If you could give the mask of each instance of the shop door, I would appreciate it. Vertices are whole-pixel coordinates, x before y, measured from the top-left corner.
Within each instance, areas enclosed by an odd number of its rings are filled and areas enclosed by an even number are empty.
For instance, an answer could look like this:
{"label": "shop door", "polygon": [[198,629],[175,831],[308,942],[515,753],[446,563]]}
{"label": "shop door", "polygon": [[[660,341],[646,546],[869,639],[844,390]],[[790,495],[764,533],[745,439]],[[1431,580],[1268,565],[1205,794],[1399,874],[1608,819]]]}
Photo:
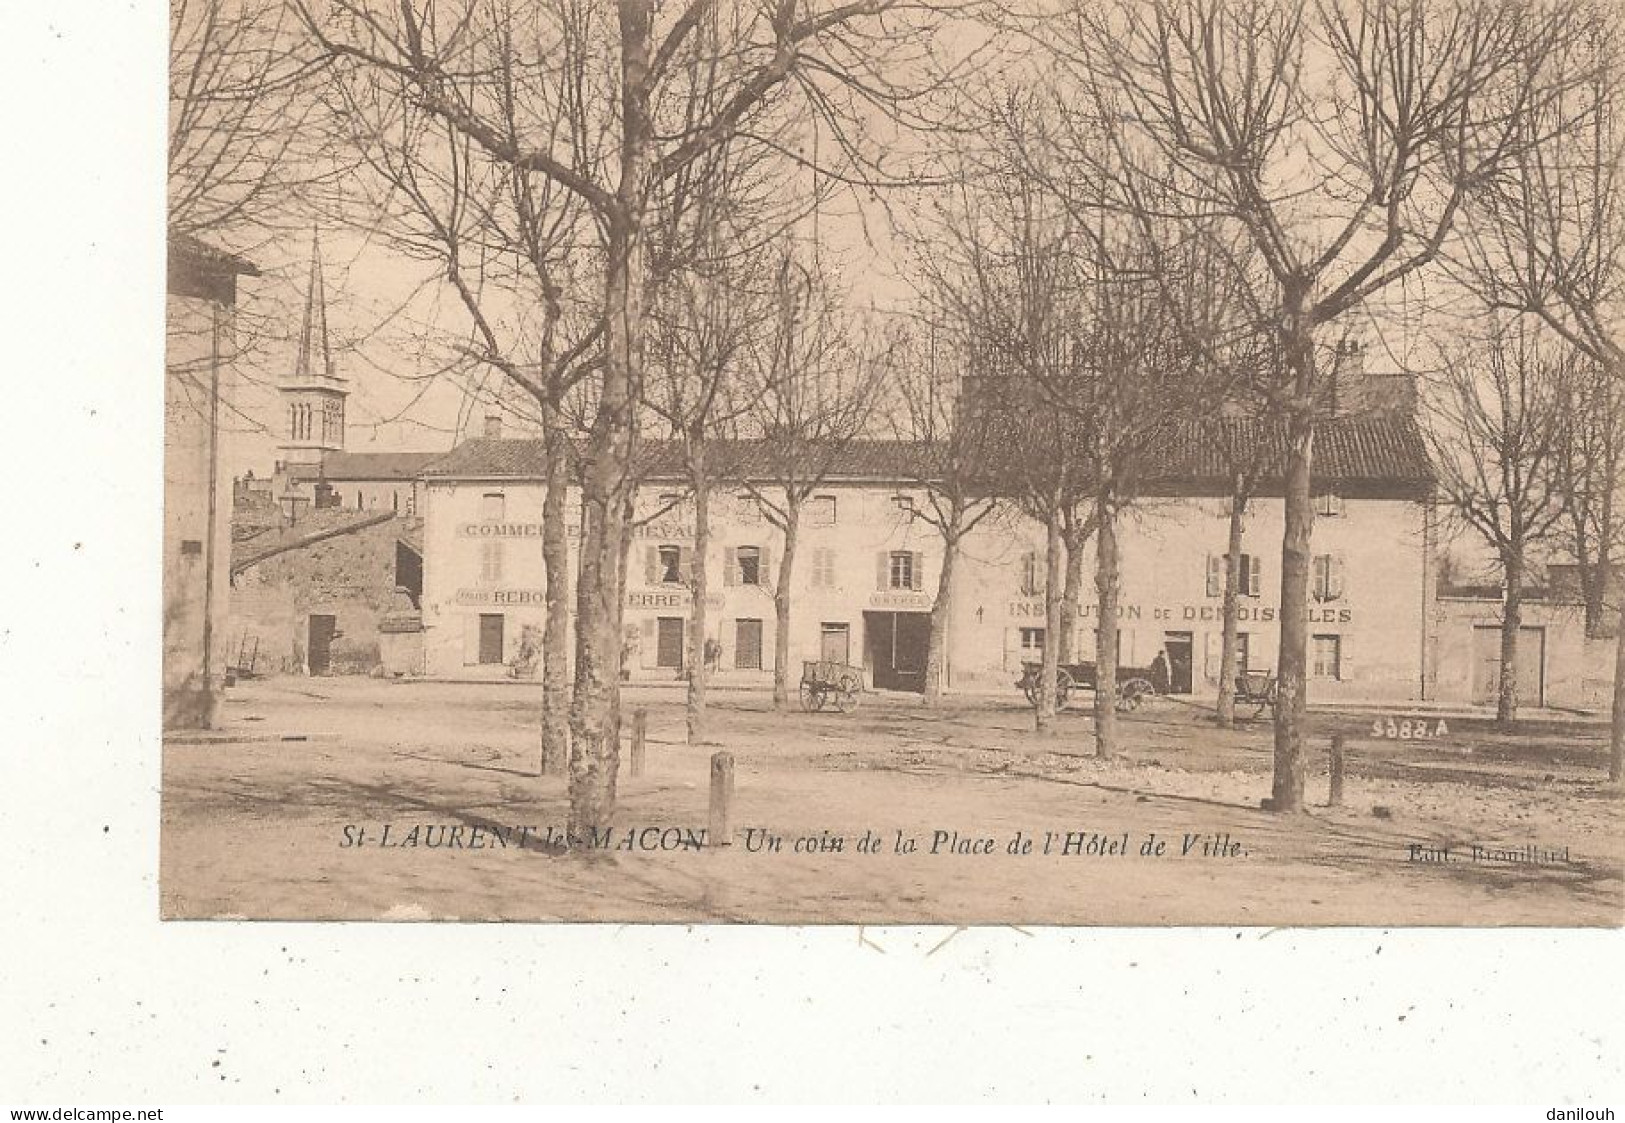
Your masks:
{"label": "shop door", "polygon": [[683,653],[685,626],[684,618],[663,617],[658,619],[657,646],[657,667],[681,671],[683,665]]}
{"label": "shop door", "polygon": [[1193,686],[1193,637],[1191,632],[1165,632],[1164,642],[1169,668],[1169,693],[1174,694],[1191,694]]}
{"label": "shop door", "polygon": [[483,665],[490,664],[499,664],[503,662],[504,642],[504,614],[481,614],[479,634],[479,663]]}
{"label": "shop door", "polygon": [[869,657],[875,688],[923,693],[930,623],[928,613],[891,613],[869,612],[864,614]]}
{"label": "shop door", "polygon": [[763,621],[759,619],[738,619],[736,623],[735,650],[735,669],[762,670]]}

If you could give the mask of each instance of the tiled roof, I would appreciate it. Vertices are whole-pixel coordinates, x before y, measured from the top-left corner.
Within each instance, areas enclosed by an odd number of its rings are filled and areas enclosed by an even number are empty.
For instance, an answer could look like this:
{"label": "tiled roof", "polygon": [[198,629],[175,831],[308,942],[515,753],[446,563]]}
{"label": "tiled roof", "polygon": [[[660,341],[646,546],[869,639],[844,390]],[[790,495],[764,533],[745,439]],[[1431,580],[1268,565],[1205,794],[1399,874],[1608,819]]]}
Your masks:
{"label": "tiled roof", "polygon": [[328,453],[323,461],[322,474],[329,481],[386,480],[413,480],[421,474],[426,465],[445,455],[438,452],[340,452]]}
{"label": "tiled roof", "polygon": [[[1408,494],[1427,488],[1434,478],[1423,438],[1413,421],[1387,417],[1326,420],[1317,425],[1314,466],[1316,483],[1348,486],[1353,490],[1399,491]],[[1147,491],[1156,493],[1225,491],[1230,472],[1211,428],[1189,425],[1171,432],[1153,470],[1141,481]],[[472,439],[422,469],[426,477],[459,479],[541,479],[545,466],[543,442],[537,439]],[[908,441],[860,440],[839,451],[836,465],[826,477],[833,482],[875,481],[902,482],[914,479],[930,460],[928,447]],[[1285,433],[1281,425],[1239,420],[1213,423],[1225,426],[1226,440],[1233,448],[1264,447],[1272,466],[1284,463]],[[716,441],[714,452],[725,478],[760,477],[769,469],[764,441]],[[648,481],[677,479],[681,471],[680,445],[670,441],[645,441],[640,447]],[[1262,493],[1279,486],[1279,471],[1266,471]]]}

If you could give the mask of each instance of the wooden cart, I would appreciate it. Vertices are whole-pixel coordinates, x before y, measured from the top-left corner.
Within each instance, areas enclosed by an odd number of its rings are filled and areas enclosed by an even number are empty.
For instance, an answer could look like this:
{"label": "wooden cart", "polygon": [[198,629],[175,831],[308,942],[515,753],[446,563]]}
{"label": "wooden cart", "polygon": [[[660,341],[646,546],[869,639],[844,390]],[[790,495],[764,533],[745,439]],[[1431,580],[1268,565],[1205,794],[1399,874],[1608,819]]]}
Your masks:
{"label": "wooden cart", "polygon": [[800,697],[803,708],[811,713],[822,710],[831,705],[841,713],[850,713],[859,706],[863,689],[863,677],[861,668],[830,661],[804,661],[800,690]]}
{"label": "wooden cart", "polygon": [[[1138,709],[1145,700],[1166,692],[1166,679],[1151,668],[1118,667],[1116,710],[1131,711]],[[1079,689],[1095,690],[1097,666],[1092,661],[1060,665],[1057,669],[1056,711],[1066,710],[1073,691]],[[1038,688],[1042,664],[1024,662],[1022,676],[1015,684],[1022,689],[1030,704],[1036,707],[1039,696]]]}
{"label": "wooden cart", "polygon": [[1249,705],[1254,706],[1253,718],[1258,719],[1266,709],[1271,711],[1272,718],[1278,695],[1277,683],[1273,673],[1266,671],[1244,671],[1236,675],[1234,698],[1236,706]]}

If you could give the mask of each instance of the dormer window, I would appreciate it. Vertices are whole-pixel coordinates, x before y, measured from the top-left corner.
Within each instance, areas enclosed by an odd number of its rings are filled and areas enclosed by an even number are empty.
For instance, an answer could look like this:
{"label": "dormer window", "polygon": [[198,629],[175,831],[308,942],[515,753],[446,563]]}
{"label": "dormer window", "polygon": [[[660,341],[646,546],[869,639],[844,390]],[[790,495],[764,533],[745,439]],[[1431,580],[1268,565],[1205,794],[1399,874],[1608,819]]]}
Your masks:
{"label": "dormer window", "polygon": [[487,522],[501,522],[505,517],[505,495],[501,492],[489,492],[481,496],[480,520]]}
{"label": "dormer window", "polygon": [[1323,517],[1342,517],[1345,513],[1344,498],[1335,492],[1323,492],[1315,497],[1315,510],[1317,515]]}

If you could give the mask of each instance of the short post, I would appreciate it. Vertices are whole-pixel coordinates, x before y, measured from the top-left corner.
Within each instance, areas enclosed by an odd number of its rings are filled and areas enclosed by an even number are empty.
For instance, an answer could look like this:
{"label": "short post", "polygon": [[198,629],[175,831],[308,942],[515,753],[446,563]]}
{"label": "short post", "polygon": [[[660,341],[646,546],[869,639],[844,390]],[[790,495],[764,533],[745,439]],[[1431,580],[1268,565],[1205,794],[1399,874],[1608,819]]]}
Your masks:
{"label": "short post", "polygon": [[1329,787],[1328,806],[1341,806],[1343,802],[1344,776],[1344,735],[1340,732],[1332,734],[1329,760]]}
{"label": "short post", "polygon": [[643,775],[645,760],[645,745],[647,718],[646,709],[640,708],[634,711],[630,755],[630,775],[635,778]]}
{"label": "short post", "polygon": [[731,846],[731,806],[734,789],[734,760],[730,752],[716,752],[711,758],[709,820],[708,839],[712,847]]}

